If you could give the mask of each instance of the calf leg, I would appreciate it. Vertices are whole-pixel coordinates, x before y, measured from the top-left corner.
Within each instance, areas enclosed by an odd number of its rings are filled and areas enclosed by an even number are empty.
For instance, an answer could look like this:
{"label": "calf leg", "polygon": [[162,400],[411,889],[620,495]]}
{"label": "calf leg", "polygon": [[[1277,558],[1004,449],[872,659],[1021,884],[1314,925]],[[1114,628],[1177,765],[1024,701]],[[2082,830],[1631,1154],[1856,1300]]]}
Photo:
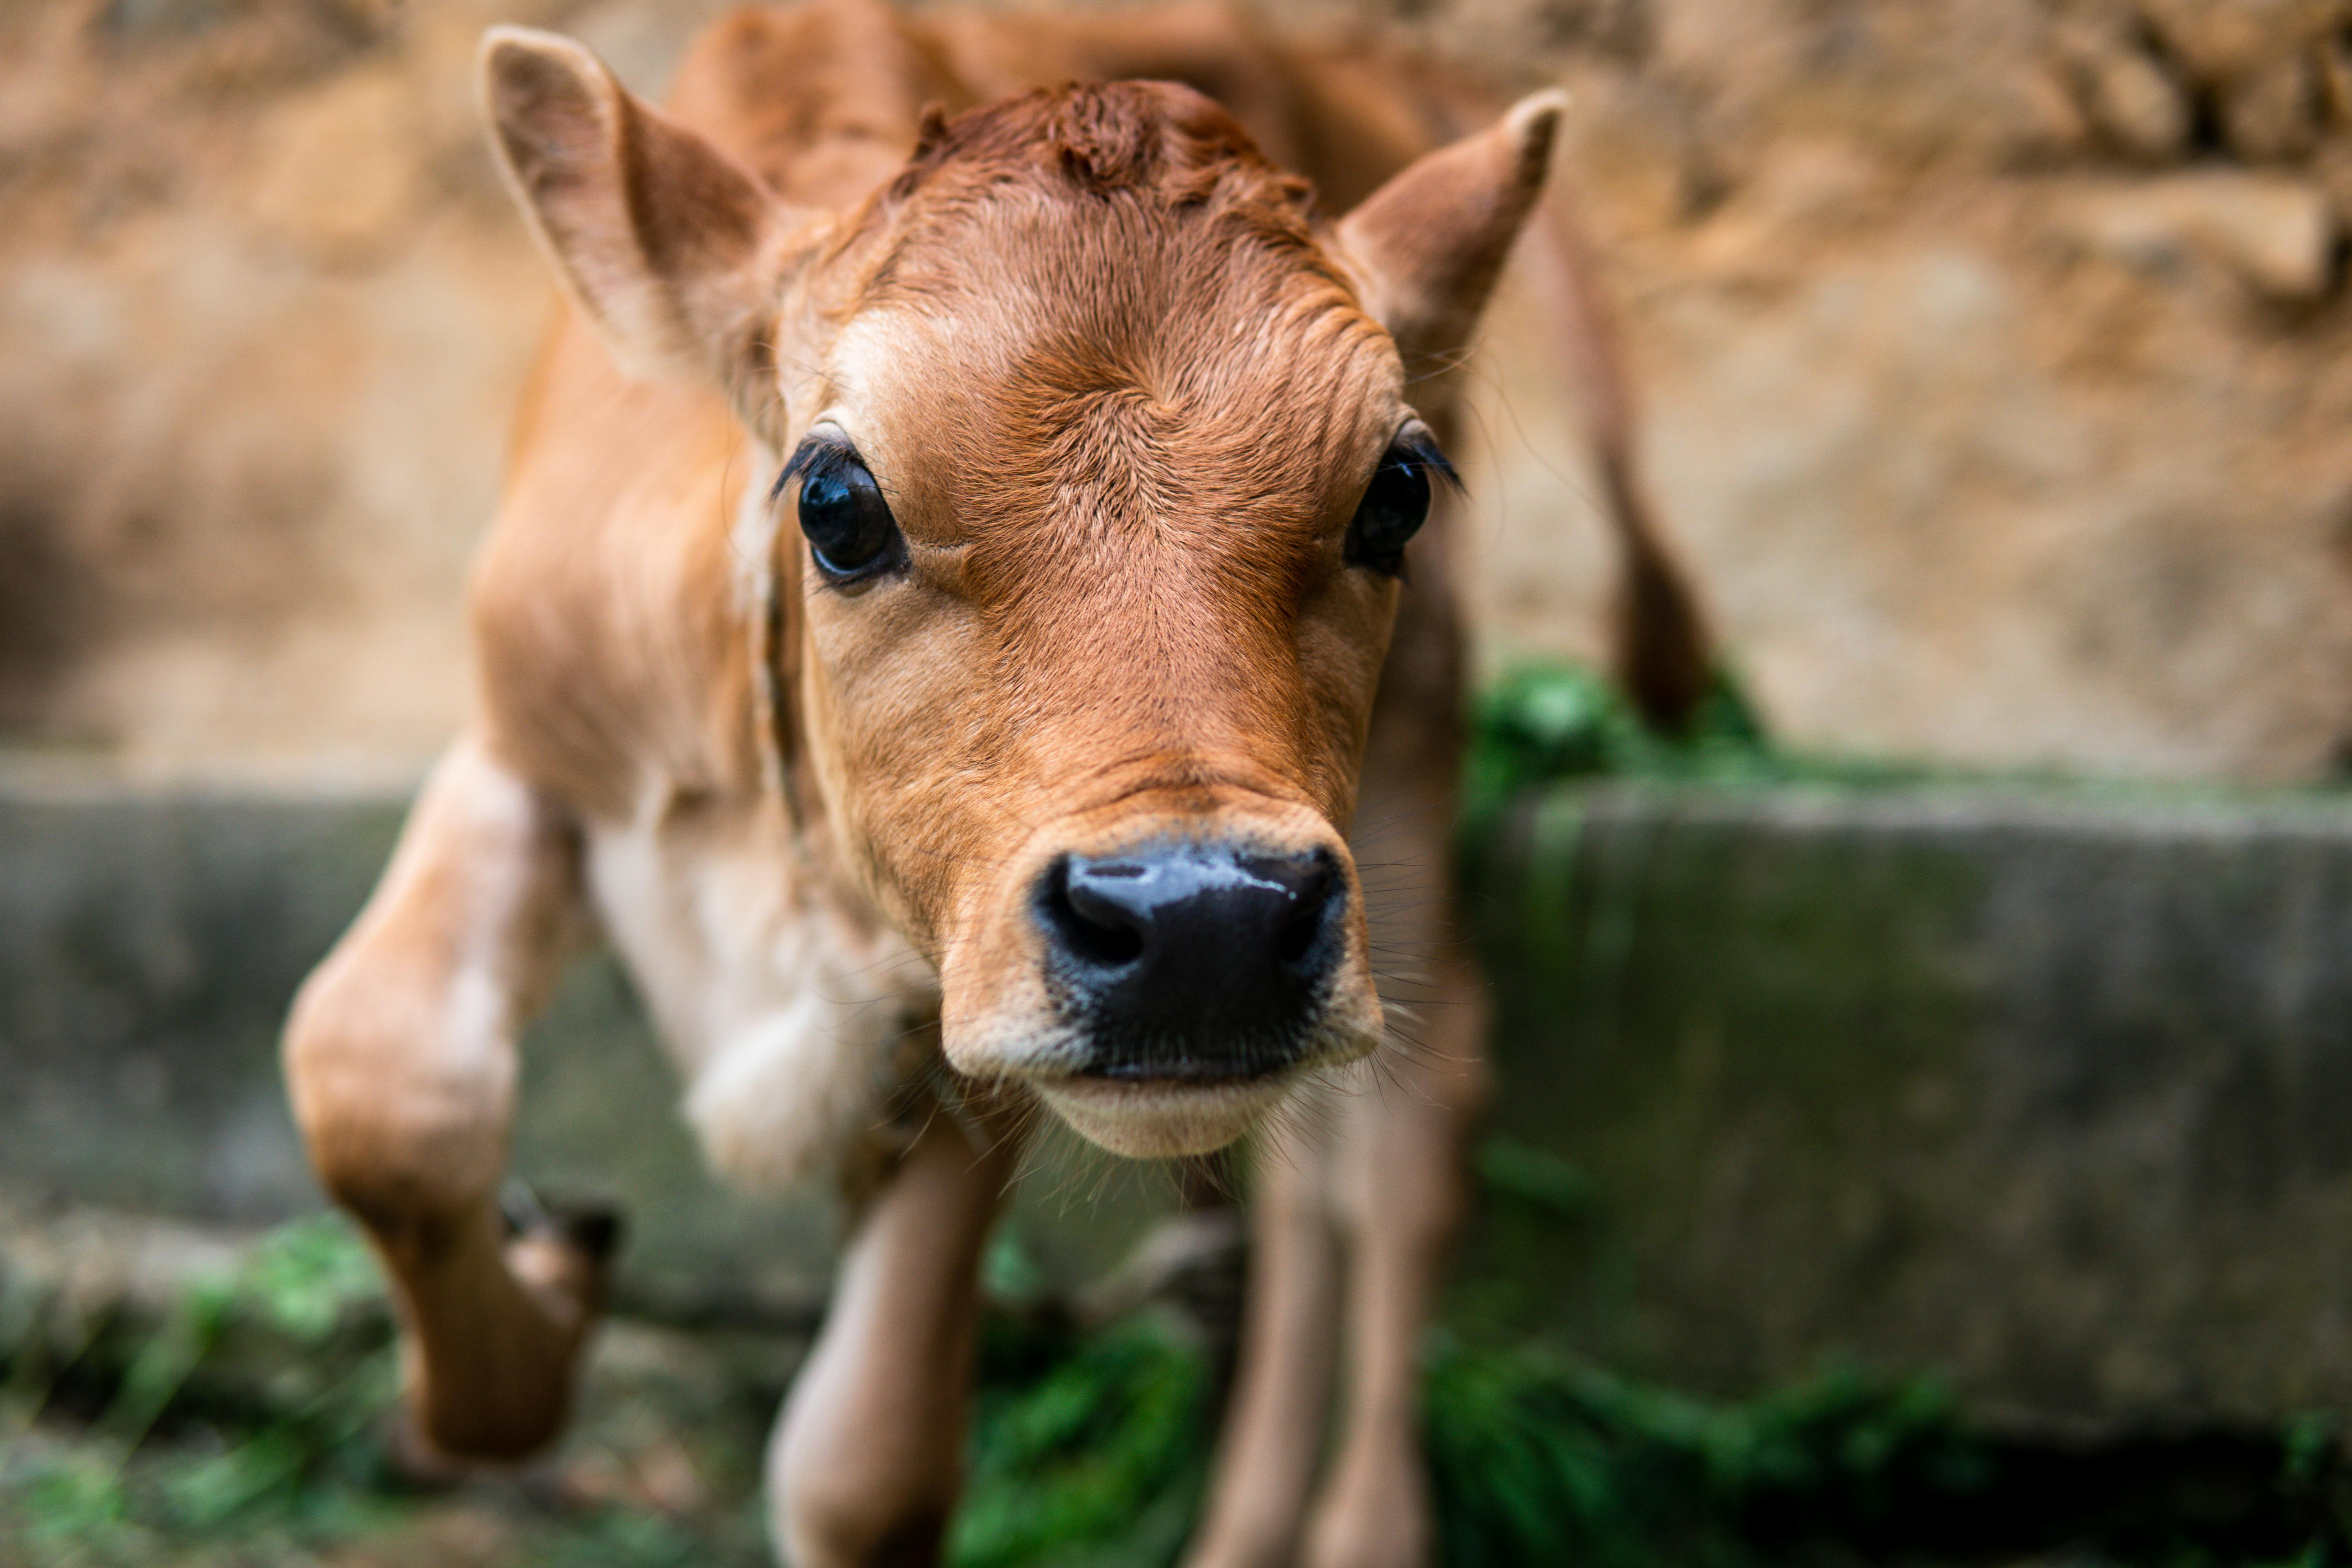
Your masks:
{"label": "calf leg", "polygon": [[1350,1264],[1347,1302],[1349,1348],[1344,1426],[1330,1477],[1318,1503],[1302,1559],[1311,1568],[1423,1568],[1433,1559],[1433,1524],[1420,1438],[1420,1340],[1466,1200],[1462,1146],[1486,1094],[1479,1048],[1485,1018],[1477,974],[1458,960],[1434,974],[1415,1049],[1392,1052],[1377,1082],[1346,1106],[1339,1142],[1340,1193]]}
{"label": "calf leg", "polygon": [[918,1568],[938,1562],[944,1529],[959,1493],[976,1332],[980,1251],[1017,1165],[1018,1145],[1005,1115],[982,1118],[971,1128],[944,1113],[933,1115],[867,1211],[845,1259],[824,1329],[786,1403],[770,1448],[768,1476],[772,1537],[784,1562],[797,1568]]}
{"label": "calf leg", "polygon": [[1187,1557],[1187,1568],[1282,1568],[1294,1559],[1320,1451],[1336,1349],[1332,1332],[1340,1302],[1339,1258],[1330,1207],[1328,1130],[1318,1124],[1329,1111],[1319,1102],[1299,1107],[1301,1114],[1266,1130],[1259,1145],[1252,1214],[1253,1247],[1238,1372],[1219,1447],[1206,1514]]}
{"label": "calf leg", "polygon": [[288,1026],[283,1055],[294,1114],[322,1183],[361,1221],[387,1269],[403,1325],[404,1395],[420,1459],[512,1459],[552,1440],[566,1416],[574,1364],[602,1290],[602,1237],[543,1228],[515,1237],[495,1203],[506,1157],[517,1070],[514,1035],[551,985],[580,919],[573,835],[549,804],[470,742],[461,742],[438,765],[409,818],[391,866],[359,920],[299,992]]}
{"label": "calf leg", "polygon": [[[1483,986],[1465,958],[1443,956],[1416,991],[1414,1045],[1390,1044],[1373,1076],[1354,1092],[1332,1094],[1262,1148],[1254,1216],[1255,1246],[1241,1369],[1222,1439],[1207,1511],[1187,1568],[1276,1568],[1303,1560],[1311,1568],[1423,1568],[1434,1546],[1419,1436],[1419,1341],[1465,1200],[1461,1146],[1486,1098]],[[1301,1530],[1323,1442],[1339,1327],[1345,1321],[1349,1350],[1346,1412],[1337,1458],[1309,1522]],[[1340,1237],[1347,1239],[1343,1297]]]}

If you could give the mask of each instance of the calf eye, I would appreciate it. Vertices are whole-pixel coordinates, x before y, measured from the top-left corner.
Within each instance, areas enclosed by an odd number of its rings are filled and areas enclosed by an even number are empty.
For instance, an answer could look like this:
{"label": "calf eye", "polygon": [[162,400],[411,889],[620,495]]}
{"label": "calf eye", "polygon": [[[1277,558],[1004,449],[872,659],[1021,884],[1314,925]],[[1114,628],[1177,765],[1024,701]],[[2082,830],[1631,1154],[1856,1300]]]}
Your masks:
{"label": "calf eye", "polygon": [[1345,554],[1349,562],[1392,575],[1402,574],[1403,548],[1424,523],[1432,502],[1431,474],[1453,481],[1453,468],[1424,430],[1415,426],[1391,445],[1370,481],[1349,530]]}
{"label": "calf eye", "polygon": [[800,479],[798,520],[818,570],[835,583],[847,583],[878,572],[902,557],[898,531],[887,501],[872,474],[852,448],[837,441],[813,439],[802,447],[779,479],[779,490],[796,474]]}

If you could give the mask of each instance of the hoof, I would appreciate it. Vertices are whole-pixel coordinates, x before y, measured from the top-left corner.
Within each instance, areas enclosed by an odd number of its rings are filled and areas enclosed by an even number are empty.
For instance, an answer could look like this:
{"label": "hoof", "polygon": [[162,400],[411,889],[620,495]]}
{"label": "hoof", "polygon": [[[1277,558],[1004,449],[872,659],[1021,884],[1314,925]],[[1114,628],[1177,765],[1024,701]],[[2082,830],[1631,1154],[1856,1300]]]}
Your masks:
{"label": "hoof", "polygon": [[509,1184],[500,1195],[500,1208],[510,1240],[551,1241],[575,1252],[591,1264],[607,1265],[620,1247],[625,1229],[623,1215],[615,1205],[595,1201],[548,1201],[529,1187],[518,1183]]}
{"label": "hoof", "polygon": [[509,1269],[534,1298],[548,1321],[567,1342],[562,1356],[568,1363],[580,1348],[580,1339],[604,1307],[624,1226],[618,1210],[607,1203],[548,1203],[528,1188],[514,1183],[500,1196],[500,1209],[508,1231],[503,1252]]}

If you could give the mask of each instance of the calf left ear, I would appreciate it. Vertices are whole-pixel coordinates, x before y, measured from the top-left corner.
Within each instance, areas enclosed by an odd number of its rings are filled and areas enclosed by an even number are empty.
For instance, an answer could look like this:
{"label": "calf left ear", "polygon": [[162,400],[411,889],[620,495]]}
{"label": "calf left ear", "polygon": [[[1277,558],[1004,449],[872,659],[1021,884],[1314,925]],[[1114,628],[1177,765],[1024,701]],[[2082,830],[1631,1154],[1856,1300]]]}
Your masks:
{"label": "calf left ear", "polygon": [[1569,99],[1555,89],[1523,99],[1490,129],[1418,159],[1383,184],[1337,225],[1336,238],[1361,283],[1366,308],[1389,330],[1409,366],[1454,354],[1466,344],[1513,243],[1543,189],[1557,128]]}
{"label": "calf left ear", "polygon": [[588,317],[625,370],[640,374],[716,375],[731,394],[745,395],[776,300],[775,237],[786,226],[782,209],[751,175],[703,139],[632,97],[588,49],[557,35],[503,26],[488,32],[479,55],[481,93],[499,163],[532,228]]}

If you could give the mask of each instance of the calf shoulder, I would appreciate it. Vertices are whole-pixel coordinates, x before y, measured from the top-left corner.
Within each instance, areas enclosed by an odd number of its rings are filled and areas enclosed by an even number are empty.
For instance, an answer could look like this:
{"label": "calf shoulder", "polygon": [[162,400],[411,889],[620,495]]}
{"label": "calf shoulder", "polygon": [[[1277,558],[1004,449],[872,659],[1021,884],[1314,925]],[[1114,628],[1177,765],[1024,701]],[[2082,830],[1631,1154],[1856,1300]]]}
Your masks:
{"label": "calf shoulder", "polygon": [[750,802],[761,790],[750,591],[735,563],[731,531],[745,487],[761,482],[763,461],[714,391],[625,378],[568,307],[552,331],[522,400],[504,496],[474,576],[470,605],[479,715],[487,743],[504,763],[591,822],[633,818],[656,794]]}

